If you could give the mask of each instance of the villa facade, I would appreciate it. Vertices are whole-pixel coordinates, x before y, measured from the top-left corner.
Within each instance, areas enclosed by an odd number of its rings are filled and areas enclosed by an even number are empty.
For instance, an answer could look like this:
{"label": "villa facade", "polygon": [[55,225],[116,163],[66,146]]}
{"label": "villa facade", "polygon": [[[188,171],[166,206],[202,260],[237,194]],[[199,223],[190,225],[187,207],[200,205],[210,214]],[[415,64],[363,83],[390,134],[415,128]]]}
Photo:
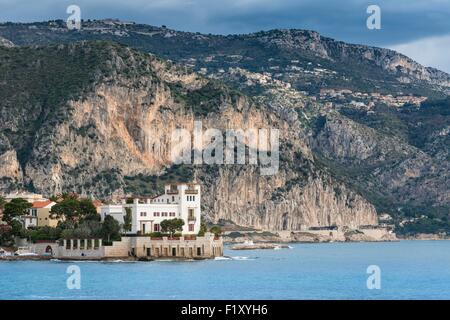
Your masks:
{"label": "villa facade", "polygon": [[100,208],[102,220],[108,215],[113,216],[119,223],[124,224],[126,214],[131,212],[131,230],[123,230],[127,233],[132,234],[147,234],[161,231],[160,225],[162,221],[176,218],[184,220],[184,224],[182,234],[191,235],[197,234],[200,230],[201,208],[201,189],[199,184],[193,183],[187,183],[185,184],[174,184],[166,185],[164,193],[155,197],[146,199],[138,198],[133,199],[133,203],[128,203],[124,200],[121,204],[109,205],[105,205]]}

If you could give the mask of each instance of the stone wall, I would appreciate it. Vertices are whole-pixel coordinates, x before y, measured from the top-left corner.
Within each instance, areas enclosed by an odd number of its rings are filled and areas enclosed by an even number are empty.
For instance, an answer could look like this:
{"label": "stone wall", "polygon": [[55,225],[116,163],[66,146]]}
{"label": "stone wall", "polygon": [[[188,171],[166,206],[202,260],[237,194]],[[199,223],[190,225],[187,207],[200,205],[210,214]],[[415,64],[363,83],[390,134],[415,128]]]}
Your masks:
{"label": "stone wall", "polygon": [[158,239],[147,237],[134,237],[131,242],[133,254],[137,257],[141,257],[158,258],[162,257],[185,258],[212,258],[224,255],[223,254],[223,245],[222,238],[215,239],[213,235],[208,235],[208,234],[203,237],[197,237],[191,240],[188,238],[181,237],[176,239],[170,239],[165,237]]}
{"label": "stone wall", "polygon": [[[153,258],[169,257],[173,258],[206,259],[217,257],[223,255],[223,242],[222,238],[217,238],[208,232],[204,237],[199,237],[187,238],[183,237],[171,239],[167,237],[157,238],[152,238],[144,236],[134,237],[122,237],[120,241],[114,241],[111,246],[102,246],[102,239],[88,239],[82,240],[78,239],[64,240],[58,243],[54,242],[37,243],[31,245],[31,251],[43,256],[51,254],[54,258],[63,259],[71,258],[78,259],[128,258],[130,257],[154,259]],[[45,251],[49,245],[52,249],[51,253]]]}
{"label": "stone wall", "polygon": [[117,258],[128,257],[131,252],[131,237],[123,237],[122,236],[121,241],[114,241],[112,246],[104,246],[103,249],[103,256],[106,257],[112,257]]}
{"label": "stone wall", "polygon": [[[30,250],[35,253],[39,255],[46,256],[50,255],[58,259],[70,258],[77,259],[100,259],[104,257],[104,251],[101,239],[72,239],[68,240],[63,240],[60,242],[44,242],[32,244],[30,246]],[[51,252],[47,252],[47,248],[50,246],[52,248]]]}

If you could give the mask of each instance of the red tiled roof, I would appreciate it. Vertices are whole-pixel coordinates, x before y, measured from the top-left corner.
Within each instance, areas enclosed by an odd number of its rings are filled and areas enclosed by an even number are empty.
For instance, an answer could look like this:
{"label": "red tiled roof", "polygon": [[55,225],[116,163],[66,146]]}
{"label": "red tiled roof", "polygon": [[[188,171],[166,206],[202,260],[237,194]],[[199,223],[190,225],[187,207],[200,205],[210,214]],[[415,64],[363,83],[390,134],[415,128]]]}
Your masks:
{"label": "red tiled roof", "polygon": [[103,203],[99,200],[93,200],[92,202],[95,207],[99,207],[103,205]]}
{"label": "red tiled roof", "polygon": [[47,201],[37,201],[33,202],[32,208],[38,209],[39,208],[43,208],[51,204],[52,203],[54,202],[50,200],[45,200]]}

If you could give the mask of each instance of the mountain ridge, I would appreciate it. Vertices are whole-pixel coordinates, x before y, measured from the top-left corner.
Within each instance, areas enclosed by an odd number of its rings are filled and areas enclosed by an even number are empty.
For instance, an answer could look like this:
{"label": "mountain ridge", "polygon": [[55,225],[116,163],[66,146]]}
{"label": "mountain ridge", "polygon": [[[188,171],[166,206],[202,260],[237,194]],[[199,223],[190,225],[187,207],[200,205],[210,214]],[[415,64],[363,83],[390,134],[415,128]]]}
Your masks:
{"label": "mountain ridge", "polygon": [[[249,50],[240,43],[254,39],[262,45],[272,44],[287,49],[302,49],[305,53],[312,52],[322,59],[337,58],[336,53],[340,53],[340,57],[345,57],[350,52],[357,50],[356,60],[352,60],[351,63],[358,62],[373,63],[393,74],[397,73],[406,79],[392,79],[401,84],[402,82],[411,83],[411,79],[417,81],[429,81],[432,86],[444,86],[448,92],[450,85],[450,75],[442,71],[432,68],[423,66],[411,59],[390,49],[380,48],[357,44],[350,44],[327,37],[322,36],[316,31],[296,29],[276,29],[240,35],[214,35],[171,30],[171,29],[109,19],[105,20],[83,21],[83,28],[79,31],[68,31],[65,22],[61,20],[27,24],[7,23],[0,24],[0,35],[18,45],[57,43],[63,41],[98,39],[111,40],[154,53],[168,59],[174,59],[180,62],[193,57],[202,57],[205,53],[226,52],[228,47],[232,50],[240,49]],[[171,53],[159,48],[160,42],[169,48],[178,49],[183,48],[183,50],[175,50]],[[182,43],[188,41],[193,41],[193,45],[189,46],[177,45],[174,41]],[[297,55],[291,52],[285,52],[286,59],[290,57],[294,59]],[[198,55],[196,47],[200,47],[202,51]],[[203,45],[206,40],[210,42],[207,46]],[[201,65],[212,65],[203,61]],[[182,52],[186,52],[188,56],[184,57]]]}
{"label": "mountain ridge", "polygon": [[[22,172],[10,171],[10,179],[16,179],[15,184],[3,180],[2,189],[13,188],[23,180],[24,186],[49,195],[70,191],[100,197],[120,197],[131,194],[130,184],[137,184],[140,194],[149,196],[161,190],[163,182],[199,179],[203,186],[205,216],[215,223],[220,219],[235,221],[241,225],[276,230],[299,230],[302,226],[335,224],[353,227],[377,223],[376,210],[359,195],[333,180],[328,174],[315,166],[303,141],[293,139],[298,133],[290,131],[287,124],[273,113],[264,111],[243,95],[238,94],[233,98],[234,93],[218,87],[220,95],[210,95],[210,80],[166,63],[151,55],[109,42],[79,42],[40,48],[22,48],[0,49],[1,61],[13,59],[2,71],[3,75],[28,70],[30,81],[35,80],[32,70],[36,68],[39,75],[58,71],[57,81],[64,78],[55,54],[63,61],[73,61],[70,70],[77,70],[87,63],[92,64],[89,77],[84,82],[71,78],[71,83],[78,84],[80,94],[69,96],[62,91],[60,107],[67,110],[59,117],[44,117],[22,112],[41,104],[43,110],[59,110],[54,103],[47,104],[47,100],[25,101],[10,109],[11,101],[19,102],[22,95],[28,96],[29,85],[22,86],[18,97],[10,90],[2,92],[1,115],[8,109],[12,114],[2,122],[1,132],[12,147],[3,154],[4,168],[21,166]],[[194,120],[201,118],[204,128],[253,128],[275,127],[281,130],[281,140],[291,142],[292,147],[283,151],[284,162],[278,175],[262,177],[255,165],[218,166],[172,166],[169,160],[171,131],[180,126],[192,130]],[[209,88],[199,102],[212,100],[222,106],[218,109],[212,104],[202,104],[213,107],[196,116],[193,107],[186,103],[192,94],[205,87]],[[38,128],[30,143],[15,140],[15,132],[20,132],[31,124]],[[296,176],[297,181],[279,198],[273,198],[273,191]],[[25,159],[14,159],[14,153],[24,147],[32,149]],[[20,113],[24,123],[19,123],[11,130],[11,123]],[[296,170],[292,161],[293,156],[304,165]]]}
{"label": "mountain ridge", "polygon": [[[102,106],[102,114],[117,113],[117,105],[145,117],[148,110],[157,129],[149,127],[137,116],[104,122],[99,115],[90,122],[82,123],[82,112],[65,124],[62,136],[73,143],[65,150],[55,149],[47,162],[15,162],[11,145],[19,141],[4,136],[11,130],[4,124],[0,131],[4,147],[0,152],[4,179],[9,176],[32,175],[33,186],[50,193],[69,190],[88,193],[98,190],[97,195],[147,194],[165,182],[177,179],[188,180],[195,176],[207,185],[207,217],[213,221],[223,219],[265,229],[297,229],[303,224],[314,225],[365,223],[376,223],[375,211],[391,214],[400,232],[449,232],[450,191],[447,186],[450,156],[448,152],[450,120],[448,112],[450,104],[445,87],[427,80],[428,75],[439,83],[442,74],[425,75],[433,70],[417,65],[397,54],[392,63],[389,49],[384,49],[387,58],[369,47],[315,41],[319,33],[302,31],[287,36],[280,30],[243,40],[242,36],[219,36],[213,41],[206,35],[189,33],[189,37],[169,29],[111,21],[89,22],[87,30],[81,32],[64,30],[65,22],[59,21],[31,25],[0,24],[0,36],[16,41],[16,47],[2,50],[47,50],[48,46],[94,46],[92,40],[118,41],[126,53],[129,46],[140,50],[128,58],[101,59],[125,68],[107,69],[123,79],[142,68],[134,63],[149,50],[170,61],[163,62],[147,76],[117,83],[107,82],[70,103],[75,110],[90,110],[89,115]],[[227,128],[224,118],[238,127],[253,125],[277,127],[283,129],[280,177],[261,178],[254,168],[175,166],[166,167],[167,162],[145,162],[145,146],[150,140],[164,158],[163,140],[167,142],[167,129],[162,124],[178,121],[190,129],[195,118],[205,120],[205,127]],[[80,151],[90,136],[101,137],[106,122],[120,132],[117,141],[128,141],[122,147],[133,152],[115,158],[107,142],[91,148],[87,156],[77,157],[71,147],[78,145]],[[100,169],[89,164],[102,160],[92,154],[93,150],[106,150],[108,164]],[[310,54],[311,50],[342,58],[338,63]],[[29,64],[22,68],[21,61],[12,60],[23,73],[40,60],[24,60]],[[72,70],[61,68],[62,75],[55,74],[56,82]],[[59,136],[42,133],[50,144]],[[232,187],[232,183],[249,192],[240,194]],[[154,99],[159,102],[158,106],[142,108]],[[19,109],[26,105],[23,100],[15,100]],[[16,186],[4,181],[3,190]],[[8,101],[8,92],[3,92],[2,101]],[[122,158],[132,164],[127,170]],[[374,59],[360,59],[366,53]],[[44,47],[22,47],[26,44]],[[267,36],[275,36],[275,44]],[[155,76],[153,85],[147,82]],[[62,189],[54,189],[59,182]],[[85,186],[83,178],[91,184]]]}

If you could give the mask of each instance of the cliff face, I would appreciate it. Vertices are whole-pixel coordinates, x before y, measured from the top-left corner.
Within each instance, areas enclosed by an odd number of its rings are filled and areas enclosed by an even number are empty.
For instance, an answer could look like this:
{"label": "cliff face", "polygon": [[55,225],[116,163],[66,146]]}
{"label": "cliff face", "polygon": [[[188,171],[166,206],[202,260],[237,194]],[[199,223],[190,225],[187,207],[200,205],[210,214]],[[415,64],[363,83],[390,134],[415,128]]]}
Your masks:
{"label": "cliff face", "polygon": [[301,230],[302,227],[335,225],[356,228],[361,225],[377,225],[377,216],[374,207],[358,195],[332,180],[325,180],[321,177],[306,179],[299,185],[292,186],[289,190],[284,191],[281,197],[273,197],[279,190],[286,187],[290,180],[289,175],[294,173],[287,170],[281,172],[274,177],[262,178],[254,168],[235,170],[228,168],[220,168],[213,180],[208,181],[203,190],[203,197],[206,201],[206,211],[211,219],[215,221],[219,219],[230,220],[240,225],[249,226],[265,230]]}
{"label": "cliff face", "polygon": [[[0,34],[7,46],[0,46],[0,154],[1,172],[0,187],[4,192],[24,188],[49,194],[62,191],[72,191],[107,198],[125,195],[153,195],[165,182],[202,179],[205,198],[204,210],[209,220],[230,219],[244,225],[278,230],[289,229],[297,230],[303,226],[338,224],[351,225],[375,223],[375,211],[389,213],[406,232],[450,232],[449,147],[449,75],[438,70],[427,68],[392,50],[349,44],[324,37],[314,31],[296,30],[274,30],[244,35],[217,36],[182,32],[145,25],[105,21],[84,22],[80,32],[67,32],[64,20],[30,24],[0,24]],[[170,136],[175,128],[193,129],[195,120],[202,120],[203,129],[252,128],[275,128],[280,130],[280,168],[275,176],[261,176],[259,168],[250,166],[173,166],[170,162]],[[99,42],[72,44],[83,39],[113,40],[125,46]],[[176,65],[143,52],[150,52],[180,65]],[[38,49],[28,45],[45,45]]]}
{"label": "cliff face", "polygon": [[[92,78],[84,84],[75,83],[73,89],[81,95],[55,97],[55,105],[47,105],[45,101],[37,101],[39,114],[25,112],[26,105],[17,104],[13,109],[7,107],[19,98],[12,93],[6,91],[2,105],[4,150],[0,156],[3,191],[23,187],[49,195],[68,191],[108,198],[129,194],[126,183],[135,177],[155,177],[171,170],[171,134],[175,128],[184,128],[192,132],[195,120],[201,120],[203,129],[213,128],[220,129],[276,128],[280,130],[281,164],[279,172],[270,176],[261,175],[259,167],[251,165],[194,166],[190,179],[196,177],[203,185],[204,212],[209,220],[227,219],[241,225],[273,230],[298,230],[303,226],[348,225],[377,224],[375,209],[359,195],[345,187],[315,165],[305,134],[300,128],[297,120],[289,122],[283,119],[275,112],[268,112],[265,106],[212,80],[207,79],[151,56],[115,45],[99,43],[80,43],[57,47],[65,61],[82,54],[86,60],[103,58],[92,72]],[[37,75],[45,71],[36,64],[46,65],[47,70],[53,62],[43,60],[47,50],[52,51],[54,47],[40,50],[40,59],[28,61],[28,66],[35,66]],[[15,132],[20,133],[23,124],[32,124],[36,131],[27,133],[29,138],[14,142]],[[18,49],[9,49],[2,54],[10,56]],[[61,117],[50,116],[49,108]],[[22,116],[21,122],[12,121],[18,115]],[[29,88],[24,86],[22,94],[27,95]],[[64,76],[53,74],[61,81]],[[194,103],[204,106],[199,110]],[[8,76],[11,72],[7,70],[3,75]],[[22,153],[19,160],[16,152]],[[27,146],[32,149],[25,153]]]}
{"label": "cliff face", "polygon": [[425,67],[414,61],[408,57],[392,50],[362,45],[349,44],[344,42],[325,37],[314,31],[300,30],[276,30],[254,34],[254,37],[259,41],[265,44],[272,44],[284,50],[309,52],[319,57],[333,62],[346,64],[351,63],[368,64],[373,64],[390,73],[396,74],[400,82],[404,81],[409,82],[416,80],[419,81],[425,81],[446,88],[450,88],[450,78],[448,74],[433,68]]}
{"label": "cliff face", "polygon": [[450,201],[450,193],[448,189],[449,173],[449,161],[437,159],[420,149],[410,145],[397,137],[380,134],[375,130],[354,122],[339,114],[329,114],[322,120],[322,124],[316,131],[311,141],[315,153],[320,160],[329,165],[332,163],[331,169],[350,184],[358,185],[363,195],[374,202],[379,201],[377,197],[383,198],[383,205],[387,205],[389,202],[420,206],[425,203],[431,203],[436,207],[445,207]]}

